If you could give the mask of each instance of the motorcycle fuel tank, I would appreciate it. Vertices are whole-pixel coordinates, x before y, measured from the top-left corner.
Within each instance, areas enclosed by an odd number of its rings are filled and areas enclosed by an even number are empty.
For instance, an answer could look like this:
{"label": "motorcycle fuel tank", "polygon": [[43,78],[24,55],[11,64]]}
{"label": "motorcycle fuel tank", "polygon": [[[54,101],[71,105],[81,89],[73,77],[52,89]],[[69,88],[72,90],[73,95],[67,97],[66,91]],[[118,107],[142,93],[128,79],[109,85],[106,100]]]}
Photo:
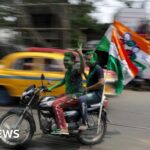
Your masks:
{"label": "motorcycle fuel tank", "polygon": [[52,97],[48,96],[49,97],[43,97],[40,102],[39,106],[42,107],[51,107],[53,102],[54,102],[55,98],[56,97]]}

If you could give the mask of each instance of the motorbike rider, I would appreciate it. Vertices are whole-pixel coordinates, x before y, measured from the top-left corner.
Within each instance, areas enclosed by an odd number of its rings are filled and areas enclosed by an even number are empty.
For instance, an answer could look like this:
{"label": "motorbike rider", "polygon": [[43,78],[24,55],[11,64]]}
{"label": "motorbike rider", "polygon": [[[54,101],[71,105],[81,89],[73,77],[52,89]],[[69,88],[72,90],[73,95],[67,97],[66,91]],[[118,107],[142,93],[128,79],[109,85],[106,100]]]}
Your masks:
{"label": "motorbike rider", "polygon": [[97,63],[97,55],[93,50],[89,50],[86,54],[85,57],[85,61],[90,70],[87,76],[87,81],[86,79],[87,85],[87,87],[85,89],[87,93],[88,94],[83,95],[79,97],[79,105],[82,117],[83,124],[79,127],[79,130],[86,130],[88,126],[87,125],[88,120],[87,117],[87,106],[93,104],[99,103],[101,101],[102,95],[104,84],[104,74],[103,70]]}
{"label": "motorbike rider", "polygon": [[80,65],[78,68],[76,62],[76,55],[75,57],[74,53],[70,52],[65,53],[64,61],[64,65],[66,69],[65,75],[63,79],[61,81],[54,85],[50,87],[48,87],[48,91],[52,91],[52,90],[65,84],[65,87],[66,95],[56,99],[52,105],[53,110],[55,114],[55,118],[57,126],[57,130],[52,132],[52,134],[69,134],[67,124],[64,115],[63,108],[75,106],[79,105],[78,104],[78,100],[76,99],[75,101],[74,96],[78,96],[82,94],[83,94],[82,81],[82,74],[84,71],[84,64],[81,50],[77,50],[76,52],[77,52],[80,58]]}

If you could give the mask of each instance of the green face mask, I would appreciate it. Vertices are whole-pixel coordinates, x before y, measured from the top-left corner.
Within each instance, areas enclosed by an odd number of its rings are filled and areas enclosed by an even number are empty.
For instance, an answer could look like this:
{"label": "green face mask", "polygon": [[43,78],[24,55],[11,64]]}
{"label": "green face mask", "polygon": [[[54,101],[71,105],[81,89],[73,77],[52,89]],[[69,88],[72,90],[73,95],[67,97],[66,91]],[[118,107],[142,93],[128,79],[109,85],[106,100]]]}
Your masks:
{"label": "green face mask", "polygon": [[95,65],[96,61],[97,60],[93,57],[91,58],[86,60],[86,64],[91,67]]}
{"label": "green face mask", "polygon": [[64,60],[64,64],[65,68],[69,69],[70,68],[73,66],[73,62],[71,61],[70,57],[65,57]]}

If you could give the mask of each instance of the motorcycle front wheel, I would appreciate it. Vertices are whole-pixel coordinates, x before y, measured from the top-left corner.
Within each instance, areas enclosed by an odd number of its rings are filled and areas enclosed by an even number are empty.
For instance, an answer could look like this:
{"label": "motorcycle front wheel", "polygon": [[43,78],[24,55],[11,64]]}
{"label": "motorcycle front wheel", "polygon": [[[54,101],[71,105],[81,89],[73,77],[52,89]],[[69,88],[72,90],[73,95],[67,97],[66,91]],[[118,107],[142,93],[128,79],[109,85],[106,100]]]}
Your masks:
{"label": "motorcycle front wheel", "polygon": [[98,115],[96,114],[90,114],[92,115],[88,115],[88,120],[89,128],[87,130],[81,131],[79,133],[78,137],[77,137],[79,141],[83,144],[87,145],[91,145],[96,144],[101,142],[105,134],[107,126],[106,121],[107,120],[103,117],[102,116],[99,128],[99,132],[97,129],[98,129]]}
{"label": "motorcycle front wheel", "polygon": [[25,114],[21,122],[17,128],[15,127],[18,120],[21,115],[15,112],[8,112],[2,116],[0,120],[0,124],[1,138],[0,138],[4,146],[13,148],[19,146],[26,146],[31,140],[34,133],[33,126],[32,128],[32,123],[29,117]]}

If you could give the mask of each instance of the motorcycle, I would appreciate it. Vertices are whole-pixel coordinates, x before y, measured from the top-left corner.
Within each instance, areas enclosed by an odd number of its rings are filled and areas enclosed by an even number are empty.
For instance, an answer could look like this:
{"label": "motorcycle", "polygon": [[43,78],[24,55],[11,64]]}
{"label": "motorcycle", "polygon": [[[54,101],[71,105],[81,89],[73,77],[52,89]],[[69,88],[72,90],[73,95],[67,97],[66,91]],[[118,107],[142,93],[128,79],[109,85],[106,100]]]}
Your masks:
{"label": "motorcycle", "polygon": [[[25,107],[21,108],[15,108],[10,110],[0,118],[0,130],[11,130],[16,131],[14,130],[18,129],[18,134],[19,134],[18,138],[1,136],[1,139],[2,143],[9,147],[24,146],[25,146],[31,141],[33,136],[36,131],[36,123],[32,112],[33,106],[33,104],[36,106],[37,113],[41,130],[42,130],[43,134],[46,134],[51,135],[51,132],[57,129],[53,110],[52,109],[52,103],[55,101],[56,97],[52,96],[41,96],[41,94],[44,90],[43,81],[45,79],[44,75],[41,75],[42,86],[41,87],[37,87],[34,85],[29,86],[23,93],[21,97],[21,103],[25,105]],[[81,124],[81,116],[78,107],[74,108],[68,108],[64,110],[64,114],[67,122],[68,123],[69,135],[62,135],[67,137],[72,135],[76,137],[82,144],[90,145],[95,144],[101,142],[105,134],[107,126],[107,115],[105,109],[102,105],[102,102],[100,103],[88,106],[88,129],[83,131],[78,130],[78,129]],[[63,136],[61,135],[56,135],[59,136]]]}

